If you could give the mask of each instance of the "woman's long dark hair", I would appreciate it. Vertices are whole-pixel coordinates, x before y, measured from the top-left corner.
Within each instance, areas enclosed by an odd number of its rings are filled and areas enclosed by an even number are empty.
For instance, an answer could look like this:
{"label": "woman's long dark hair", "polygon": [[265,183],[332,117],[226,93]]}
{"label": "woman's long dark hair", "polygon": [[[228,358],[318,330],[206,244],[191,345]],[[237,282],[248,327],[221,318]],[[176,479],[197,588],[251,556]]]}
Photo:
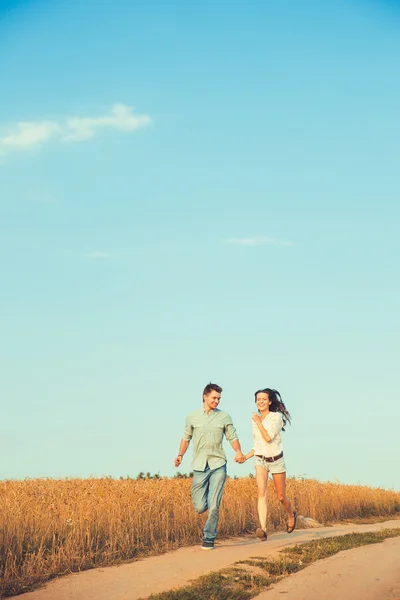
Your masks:
{"label": "woman's long dark hair", "polygon": [[261,389],[255,392],[255,401],[257,401],[257,396],[259,393],[263,393],[267,394],[269,399],[271,403],[268,409],[272,412],[279,412],[282,414],[283,426],[283,430],[287,423],[291,424],[291,416],[284,403],[279,392],[275,389],[265,388],[266,389]]}

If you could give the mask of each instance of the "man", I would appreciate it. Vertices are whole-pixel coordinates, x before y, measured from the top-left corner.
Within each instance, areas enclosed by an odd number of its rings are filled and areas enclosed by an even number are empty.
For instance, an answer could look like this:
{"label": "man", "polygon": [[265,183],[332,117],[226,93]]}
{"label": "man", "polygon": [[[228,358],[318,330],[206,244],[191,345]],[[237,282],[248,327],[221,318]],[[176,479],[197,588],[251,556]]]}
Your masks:
{"label": "man", "polygon": [[193,463],[192,499],[196,511],[200,514],[208,510],[208,516],[203,531],[202,550],[213,550],[219,518],[219,510],[226,478],[226,456],[222,446],[223,434],[236,452],[235,461],[241,463],[245,460],[232,420],[229,414],[217,408],[221,399],[222,388],[215,384],[210,383],[203,389],[203,407],[189,414],[187,418],[183,437],[180,444],[179,453],[174,462],[176,467],[180,467],[184,455],[188,448],[191,439],[193,438]]}

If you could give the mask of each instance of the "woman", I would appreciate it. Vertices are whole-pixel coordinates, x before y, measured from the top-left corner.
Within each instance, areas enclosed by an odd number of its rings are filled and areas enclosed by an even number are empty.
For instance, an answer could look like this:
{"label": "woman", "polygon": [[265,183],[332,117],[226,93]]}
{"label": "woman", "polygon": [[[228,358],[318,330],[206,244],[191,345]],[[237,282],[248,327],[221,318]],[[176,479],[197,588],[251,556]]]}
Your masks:
{"label": "woman", "polygon": [[258,513],[260,526],[256,531],[256,536],[263,541],[267,541],[267,485],[269,471],[273,478],[278,499],[285,508],[288,514],[287,532],[292,533],[296,525],[297,512],[292,508],[291,500],[286,496],[286,468],[283,456],[281,437],[281,433],[287,422],[291,423],[291,418],[278,391],[270,388],[266,388],[255,392],[255,402],[259,413],[253,413],[252,419],[254,447],[245,457],[245,461],[255,455],[256,478],[258,489]]}

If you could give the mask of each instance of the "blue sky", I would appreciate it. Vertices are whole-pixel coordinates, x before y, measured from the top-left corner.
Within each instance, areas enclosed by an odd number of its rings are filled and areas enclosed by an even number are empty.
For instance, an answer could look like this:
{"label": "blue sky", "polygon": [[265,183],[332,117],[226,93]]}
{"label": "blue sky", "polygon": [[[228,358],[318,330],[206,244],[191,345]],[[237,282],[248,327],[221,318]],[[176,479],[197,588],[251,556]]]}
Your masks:
{"label": "blue sky", "polygon": [[[224,387],[221,407],[232,413],[244,450],[250,450],[254,390],[267,386],[279,389],[294,419],[284,438],[288,474],[400,489],[398,426],[400,415],[398,392],[400,278],[399,198],[400,176],[400,4],[393,1],[283,1],[125,2],[118,0],[30,0],[0,3],[0,180],[1,364],[0,477],[134,475],[143,470],[171,476],[186,414],[201,405],[201,390],[211,379]],[[243,466],[233,464],[233,452],[227,448],[231,476],[252,472],[251,460]],[[187,456],[181,470],[191,470]]]}

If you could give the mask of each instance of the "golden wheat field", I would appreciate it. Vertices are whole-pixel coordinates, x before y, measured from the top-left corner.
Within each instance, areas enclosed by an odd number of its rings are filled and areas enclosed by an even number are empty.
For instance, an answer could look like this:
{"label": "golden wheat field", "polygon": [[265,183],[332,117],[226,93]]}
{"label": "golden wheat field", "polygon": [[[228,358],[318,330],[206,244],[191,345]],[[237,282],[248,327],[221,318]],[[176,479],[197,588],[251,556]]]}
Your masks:
{"label": "golden wheat field", "polygon": [[[191,479],[180,478],[134,479],[91,478],[87,479],[40,479],[0,482],[0,580],[2,597],[22,592],[33,585],[58,575],[165,551],[179,546],[200,542],[204,518],[196,514],[191,505],[190,489]],[[325,523],[347,518],[392,515],[400,512],[400,493],[386,490],[292,478],[288,480],[288,495],[293,498],[299,513]],[[256,523],[256,485],[253,477],[228,479],[223,500],[218,536],[238,535],[254,530]],[[269,520],[271,529],[278,529],[285,526],[285,515],[270,486]]]}

